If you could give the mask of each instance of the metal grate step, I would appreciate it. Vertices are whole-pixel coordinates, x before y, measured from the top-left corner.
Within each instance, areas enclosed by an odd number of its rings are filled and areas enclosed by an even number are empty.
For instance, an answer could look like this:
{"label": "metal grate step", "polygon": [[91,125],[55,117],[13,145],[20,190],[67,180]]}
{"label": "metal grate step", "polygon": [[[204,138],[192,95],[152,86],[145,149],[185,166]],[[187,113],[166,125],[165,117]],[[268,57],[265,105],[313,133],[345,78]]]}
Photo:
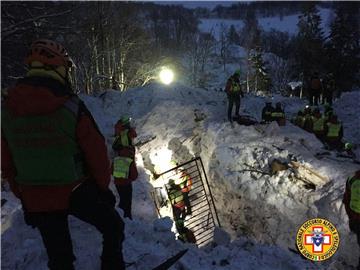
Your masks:
{"label": "metal grate step", "polygon": [[[196,239],[196,243],[199,247],[204,246],[212,241],[215,227],[220,227],[220,224],[213,198],[201,158],[198,157],[179,165],[169,170],[157,175],[165,184],[163,187],[158,187],[153,194],[154,201],[160,217],[168,216],[161,211],[164,206],[173,209],[171,217],[174,221],[181,219],[187,229],[191,230]],[[174,203],[181,207],[174,208]],[[190,192],[185,189],[190,186]],[[186,212],[191,208],[191,214]],[[189,177],[191,180],[191,185],[189,185]],[[164,203],[167,198],[167,204]]]}

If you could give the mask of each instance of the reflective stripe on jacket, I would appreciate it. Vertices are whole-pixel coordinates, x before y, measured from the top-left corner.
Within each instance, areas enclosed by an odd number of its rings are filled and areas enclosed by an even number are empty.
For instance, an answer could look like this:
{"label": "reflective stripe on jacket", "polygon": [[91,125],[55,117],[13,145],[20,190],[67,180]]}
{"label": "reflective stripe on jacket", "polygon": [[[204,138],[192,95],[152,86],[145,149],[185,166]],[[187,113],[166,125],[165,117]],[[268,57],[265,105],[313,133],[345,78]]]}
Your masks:
{"label": "reflective stripe on jacket", "polygon": [[126,157],[121,157],[117,156],[119,157],[115,157],[114,161],[113,170],[113,176],[117,178],[122,178],[127,179],[129,176],[130,166],[134,159]]}
{"label": "reflective stripe on jacket", "polygon": [[282,112],[272,112],[271,115],[273,118],[285,118],[285,114]]}

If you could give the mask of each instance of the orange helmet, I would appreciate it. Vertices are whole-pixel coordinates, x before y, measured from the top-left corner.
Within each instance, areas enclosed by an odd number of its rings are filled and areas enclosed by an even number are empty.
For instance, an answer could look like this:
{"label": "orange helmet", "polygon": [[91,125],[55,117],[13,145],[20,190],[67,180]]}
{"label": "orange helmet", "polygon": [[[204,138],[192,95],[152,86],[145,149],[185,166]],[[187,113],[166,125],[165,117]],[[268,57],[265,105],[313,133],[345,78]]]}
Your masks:
{"label": "orange helmet", "polygon": [[32,62],[37,61],[45,65],[54,66],[63,66],[67,68],[72,67],[73,63],[66,50],[63,46],[56,42],[49,40],[44,39],[40,39],[32,43],[29,54],[25,60],[26,64],[30,65]]}

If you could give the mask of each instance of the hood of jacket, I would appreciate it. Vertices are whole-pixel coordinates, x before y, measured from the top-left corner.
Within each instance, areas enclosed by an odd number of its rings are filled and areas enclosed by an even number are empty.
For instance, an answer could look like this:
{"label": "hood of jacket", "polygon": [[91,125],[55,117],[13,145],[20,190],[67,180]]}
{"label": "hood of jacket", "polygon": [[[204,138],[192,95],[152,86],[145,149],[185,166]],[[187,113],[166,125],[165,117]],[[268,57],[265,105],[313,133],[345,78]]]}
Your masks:
{"label": "hood of jacket", "polygon": [[51,113],[61,107],[72,94],[71,89],[55,79],[43,77],[27,77],[23,79],[20,79],[15,87],[9,89],[8,96],[4,103],[5,107],[16,116],[35,115],[39,115]]}

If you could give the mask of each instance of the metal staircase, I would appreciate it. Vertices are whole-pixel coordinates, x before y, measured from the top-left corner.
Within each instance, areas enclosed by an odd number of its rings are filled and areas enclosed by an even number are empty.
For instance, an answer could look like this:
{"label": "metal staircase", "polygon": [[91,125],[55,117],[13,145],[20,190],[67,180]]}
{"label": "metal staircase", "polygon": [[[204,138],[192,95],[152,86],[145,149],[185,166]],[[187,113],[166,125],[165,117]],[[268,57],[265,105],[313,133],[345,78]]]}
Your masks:
{"label": "metal staircase", "polygon": [[[170,201],[165,198],[159,198],[165,194],[168,198],[171,191],[171,186],[169,182],[172,179],[178,179],[186,175],[190,177],[192,183],[190,191],[185,193],[189,200],[191,210],[192,214],[187,214],[183,220],[185,227],[191,230],[195,236],[196,240],[196,244],[200,247],[210,243],[213,239],[215,226],[220,227],[220,224],[213,198],[201,158],[197,157],[160,174],[156,175],[157,179],[161,179],[165,184],[162,191],[163,192],[153,193],[155,204],[157,208],[159,216],[163,217],[167,215],[162,213],[161,209],[164,207],[169,207]],[[174,213],[171,218],[176,219]],[[177,192],[181,194],[185,195],[181,192]]]}

